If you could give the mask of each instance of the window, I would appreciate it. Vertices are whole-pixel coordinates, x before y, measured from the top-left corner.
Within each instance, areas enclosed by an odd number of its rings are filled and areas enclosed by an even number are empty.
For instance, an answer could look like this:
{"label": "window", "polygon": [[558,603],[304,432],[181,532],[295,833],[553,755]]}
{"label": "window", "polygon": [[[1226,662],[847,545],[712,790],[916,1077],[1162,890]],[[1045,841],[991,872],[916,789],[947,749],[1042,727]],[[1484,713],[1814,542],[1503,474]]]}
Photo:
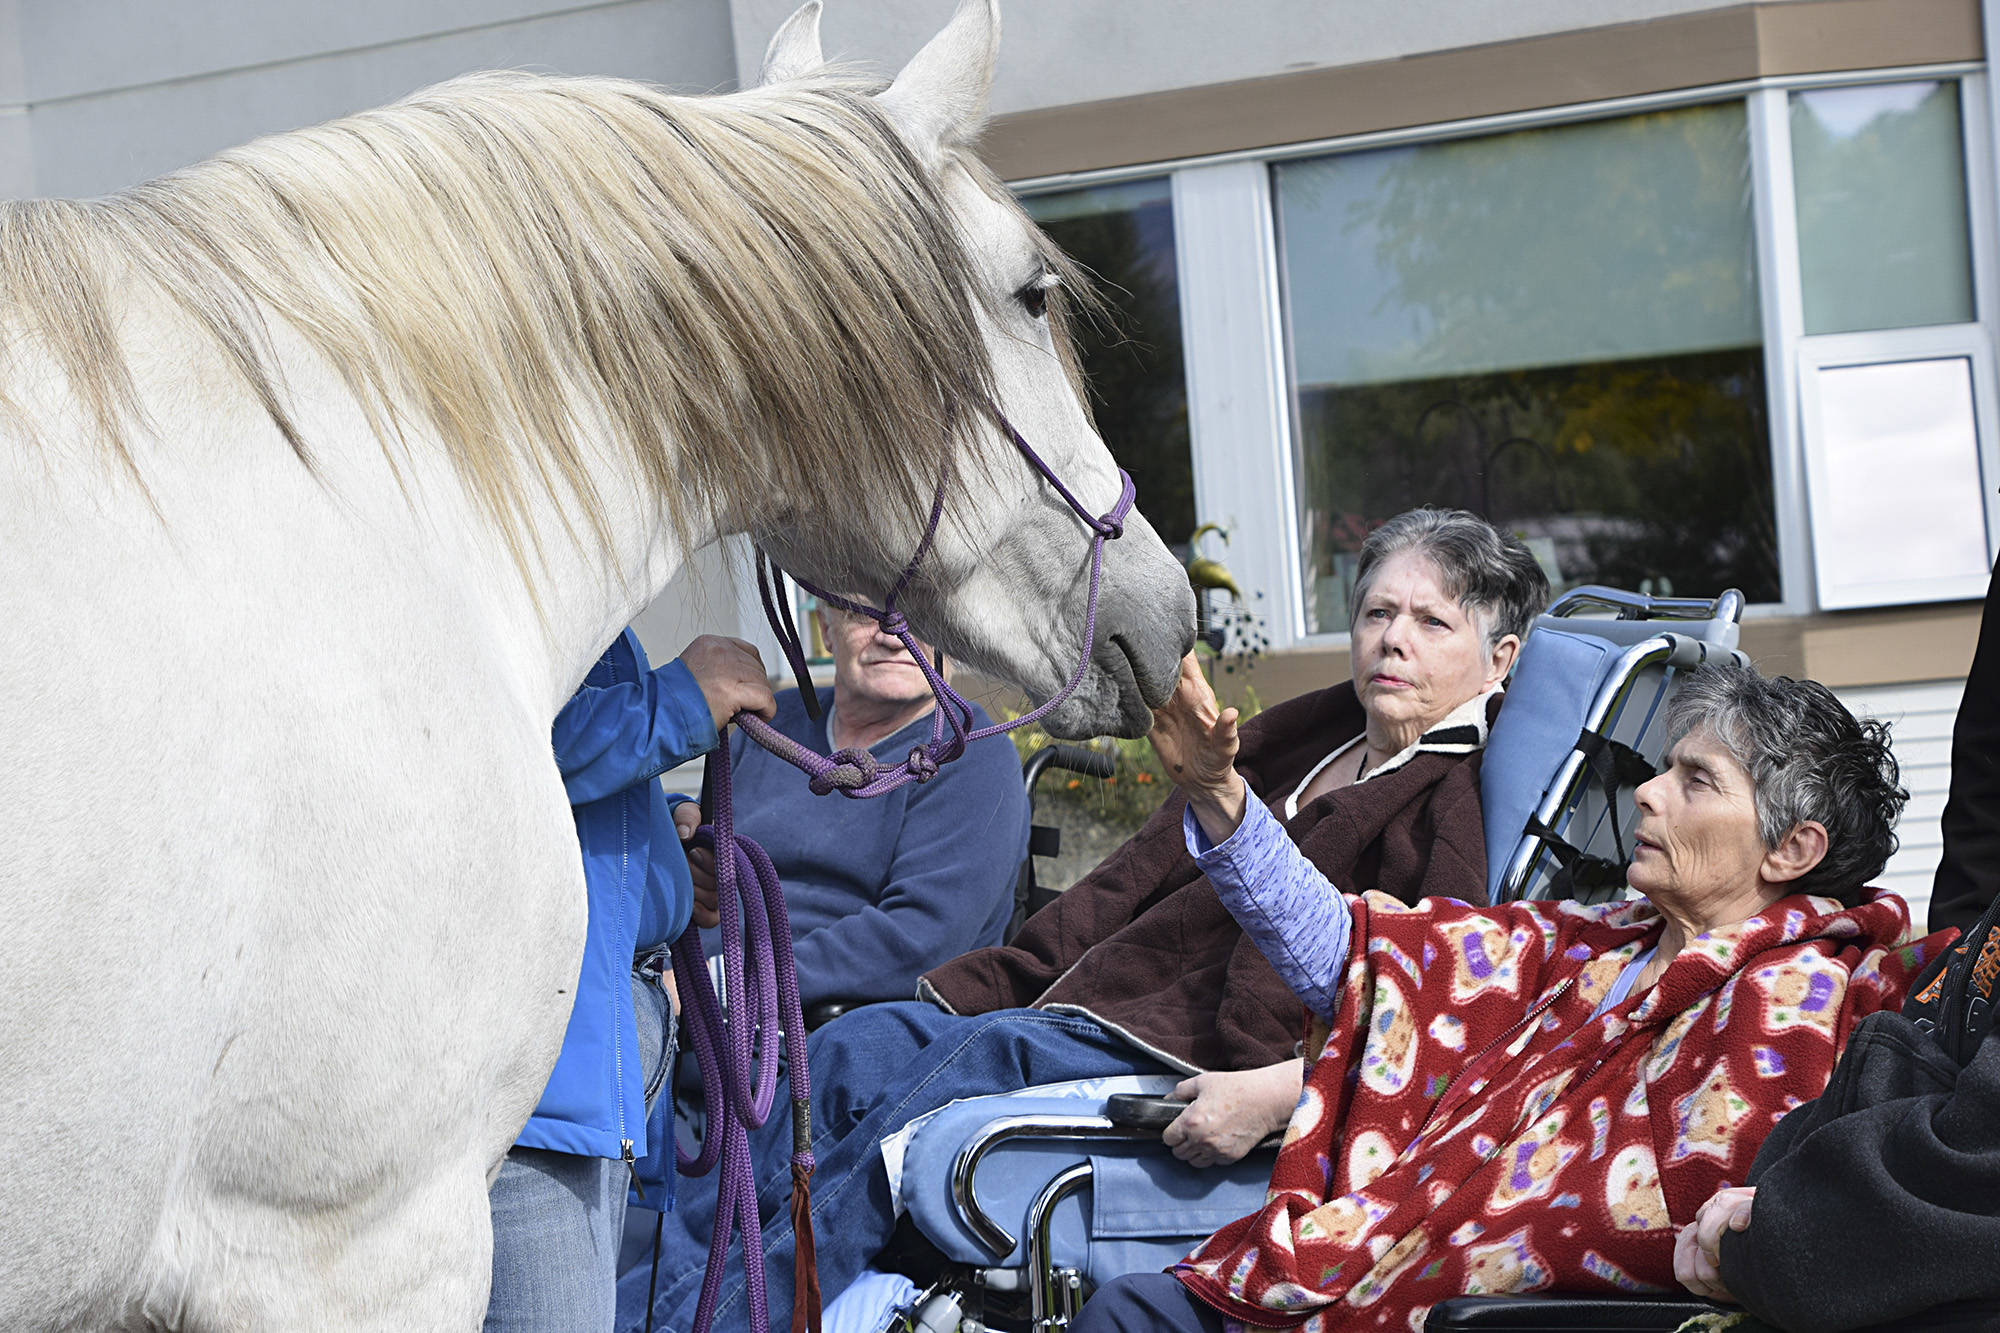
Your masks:
{"label": "window", "polygon": [[1984,591],[1991,562],[1992,495],[1981,471],[1991,468],[1992,358],[1974,298],[1962,85],[1947,79],[1793,92],[1788,112],[1804,336],[1799,341],[1799,389],[1815,583],[1820,606],[1833,609],[1973,597]]}
{"label": "window", "polygon": [[1407,507],[1430,503],[1470,508],[1530,540],[1559,587],[1588,581],[1695,596],[1738,586],[1755,602],[1780,597],[1744,107],[1731,102],[1573,125],[1281,163],[1273,168],[1295,420],[1306,632],[1345,632],[1354,554],[1371,526]]}
{"label": "window", "polygon": [[1816,446],[1808,454],[1815,531],[1814,554],[1822,604],[1829,609],[1979,595],[1989,572],[1985,500],[1978,461],[1974,363],[1970,357],[1933,357],[1927,359],[1856,364],[1807,365],[1804,377],[1808,434]]}
{"label": "window", "polygon": [[1095,278],[1109,318],[1080,321],[1076,334],[1098,428],[1114,457],[1134,477],[1139,506],[1165,541],[1184,555],[1196,521],[1190,450],[1174,223],[1169,181],[1161,177],[1028,197],[1022,203],[1047,233]]}
{"label": "window", "polygon": [[1929,81],[1796,92],[1792,94],[1790,120],[1805,328],[1807,335],[1970,322],[1974,318],[1958,83]]}

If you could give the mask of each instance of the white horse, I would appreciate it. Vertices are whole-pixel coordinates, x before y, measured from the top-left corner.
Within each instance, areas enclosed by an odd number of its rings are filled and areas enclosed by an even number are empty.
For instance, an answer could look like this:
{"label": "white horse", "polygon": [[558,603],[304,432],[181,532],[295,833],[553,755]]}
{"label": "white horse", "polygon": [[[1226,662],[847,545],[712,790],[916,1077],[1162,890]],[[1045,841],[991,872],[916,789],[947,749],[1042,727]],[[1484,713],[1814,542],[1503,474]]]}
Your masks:
{"label": "white horse", "polygon": [[[467,1329],[478,1324],[491,1269],[486,1184],[538,1096],[559,1047],[581,949],[585,896],[572,824],[548,745],[552,717],[611,638],[704,542],[746,531],[816,582],[882,592],[914,548],[938,475],[949,475],[948,520],[905,603],[924,638],[1043,697],[1059,688],[1080,651],[1088,532],[997,433],[981,398],[1001,408],[1095,512],[1119,489],[1044,309],[1062,262],[962,147],[981,119],[998,27],[990,0],[971,0],[888,87],[820,69],[814,5],[774,39],[763,88],[693,100],[622,81],[493,75],[457,80],[386,109],[259,142],[106,200],[0,205],[0,987],[0,1328]],[[1098,639],[1084,686],[1049,721],[1070,734],[1143,729],[1191,638],[1192,595],[1175,561],[1136,516],[1106,554]]]}

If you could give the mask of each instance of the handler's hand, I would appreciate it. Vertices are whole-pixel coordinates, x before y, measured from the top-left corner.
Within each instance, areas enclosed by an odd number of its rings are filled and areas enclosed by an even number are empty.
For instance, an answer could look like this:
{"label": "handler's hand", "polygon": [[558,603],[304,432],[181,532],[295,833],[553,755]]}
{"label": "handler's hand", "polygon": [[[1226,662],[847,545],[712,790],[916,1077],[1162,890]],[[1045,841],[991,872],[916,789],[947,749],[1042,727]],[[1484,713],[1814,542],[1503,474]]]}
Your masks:
{"label": "handler's hand", "polygon": [[703,693],[718,733],[737,712],[748,711],[769,720],[775,715],[775,700],[758,649],[745,640],[704,634],[691,642],[679,657],[689,670]]}
{"label": "handler's hand", "polygon": [[1215,842],[1223,841],[1239,827],[1245,808],[1245,787],[1232,766],[1240,745],[1237,726],[1238,709],[1220,707],[1192,651],[1182,660],[1178,687],[1165,705],[1155,711],[1150,740],[1169,776],[1184,791],[1205,833]]}
{"label": "handler's hand", "polygon": [[1176,1157],[1197,1167],[1234,1163],[1270,1135],[1285,1128],[1298,1101],[1303,1083],[1303,1060],[1294,1060],[1255,1070],[1205,1073],[1184,1081],[1175,1087],[1173,1096],[1191,1103],[1161,1134]]}
{"label": "handler's hand", "polygon": [[[711,848],[685,848],[694,893],[692,916],[694,923],[701,928],[714,928],[720,921],[714,874],[714,858]],[[701,823],[702,817],[699,806],[691,801],[675,804],[673,815],[678,835],[683,843],[691,839]]]}
{"label": "handler's hand", "polygon": [[1741,1232],[1750,1225],[1755,1189],[1751,1187],[1732,1187],[1719,1191],[1698,1209],[1694,1222],[1681,1229],[1676,1239],[1674,1262],[1675,1276],[1690,1290],[1709,1299],[1734,1303],[1735,1298],[1726,1290],[1719,1272],[1719,1245],[1725,1231]]}

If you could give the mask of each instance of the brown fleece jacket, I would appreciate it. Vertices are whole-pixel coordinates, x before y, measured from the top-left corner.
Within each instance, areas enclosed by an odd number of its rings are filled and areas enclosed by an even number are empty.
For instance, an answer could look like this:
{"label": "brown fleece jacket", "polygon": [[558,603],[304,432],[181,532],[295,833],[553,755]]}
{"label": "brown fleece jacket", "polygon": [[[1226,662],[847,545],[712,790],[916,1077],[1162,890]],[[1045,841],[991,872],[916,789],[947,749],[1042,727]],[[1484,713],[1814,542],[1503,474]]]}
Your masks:
{"label": "brown fleece jacket", "polygon": [[[1291,1058],[1304,1027],[1303,1007],[1233,920],[1187,852],[1182,829],[1183,798],[1176,792],[1131,840],[1024,925],[1012,944],[969,952],[923,976],[921,996],[961,1015],[1028,1007],[1084,1013],[1169,1065],[1191,1071],[1254,1069]],[[1432,741],[1465,743],[1472,728],[1438,728],[1399,768],[1321,796],[1284,821],[1283,800],[1327,753],[1361,733],[1366,719],[1351,684],[1343,683],[1272,707],[1245,724],[1237,766],[1253,793],[1265,800],[1309,859],[1334,883],[1350,893],[1376,889],[1410,903],[1429,895],[1485,904],[1486,868],[1478,788],[1479,754],[1429,750]]]}

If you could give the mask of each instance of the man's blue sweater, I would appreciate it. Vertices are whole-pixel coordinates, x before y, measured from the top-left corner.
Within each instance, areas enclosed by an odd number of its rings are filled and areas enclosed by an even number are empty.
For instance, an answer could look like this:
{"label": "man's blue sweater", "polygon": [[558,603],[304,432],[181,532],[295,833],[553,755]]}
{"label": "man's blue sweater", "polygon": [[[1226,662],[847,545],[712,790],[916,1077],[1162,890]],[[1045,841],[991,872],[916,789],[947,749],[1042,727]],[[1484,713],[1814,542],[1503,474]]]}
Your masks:
{"label": "man's blue sweater", "polygon": [[[1003,736],[977,741],[926,784],[909,784],[876,800],[812,795],[804,773],[749,742],[739,729],[730,736],[736,827],[766,848],[783,883],[794,943],[802,1003],[914,999],[920,974],[964,952],[1003,941],[1030,820],[1015,749]],[[831,750],[825,720],[811,721],[796,690],[778,695],[775,729],[825,754]],[[929,714],[870,748],[886,764],[901,764],[911,747],[930,738]],[[988,717],[975,707],[974,726],[988,725]],[[713,931],[705,933],[710,954],[717,952]]]}

